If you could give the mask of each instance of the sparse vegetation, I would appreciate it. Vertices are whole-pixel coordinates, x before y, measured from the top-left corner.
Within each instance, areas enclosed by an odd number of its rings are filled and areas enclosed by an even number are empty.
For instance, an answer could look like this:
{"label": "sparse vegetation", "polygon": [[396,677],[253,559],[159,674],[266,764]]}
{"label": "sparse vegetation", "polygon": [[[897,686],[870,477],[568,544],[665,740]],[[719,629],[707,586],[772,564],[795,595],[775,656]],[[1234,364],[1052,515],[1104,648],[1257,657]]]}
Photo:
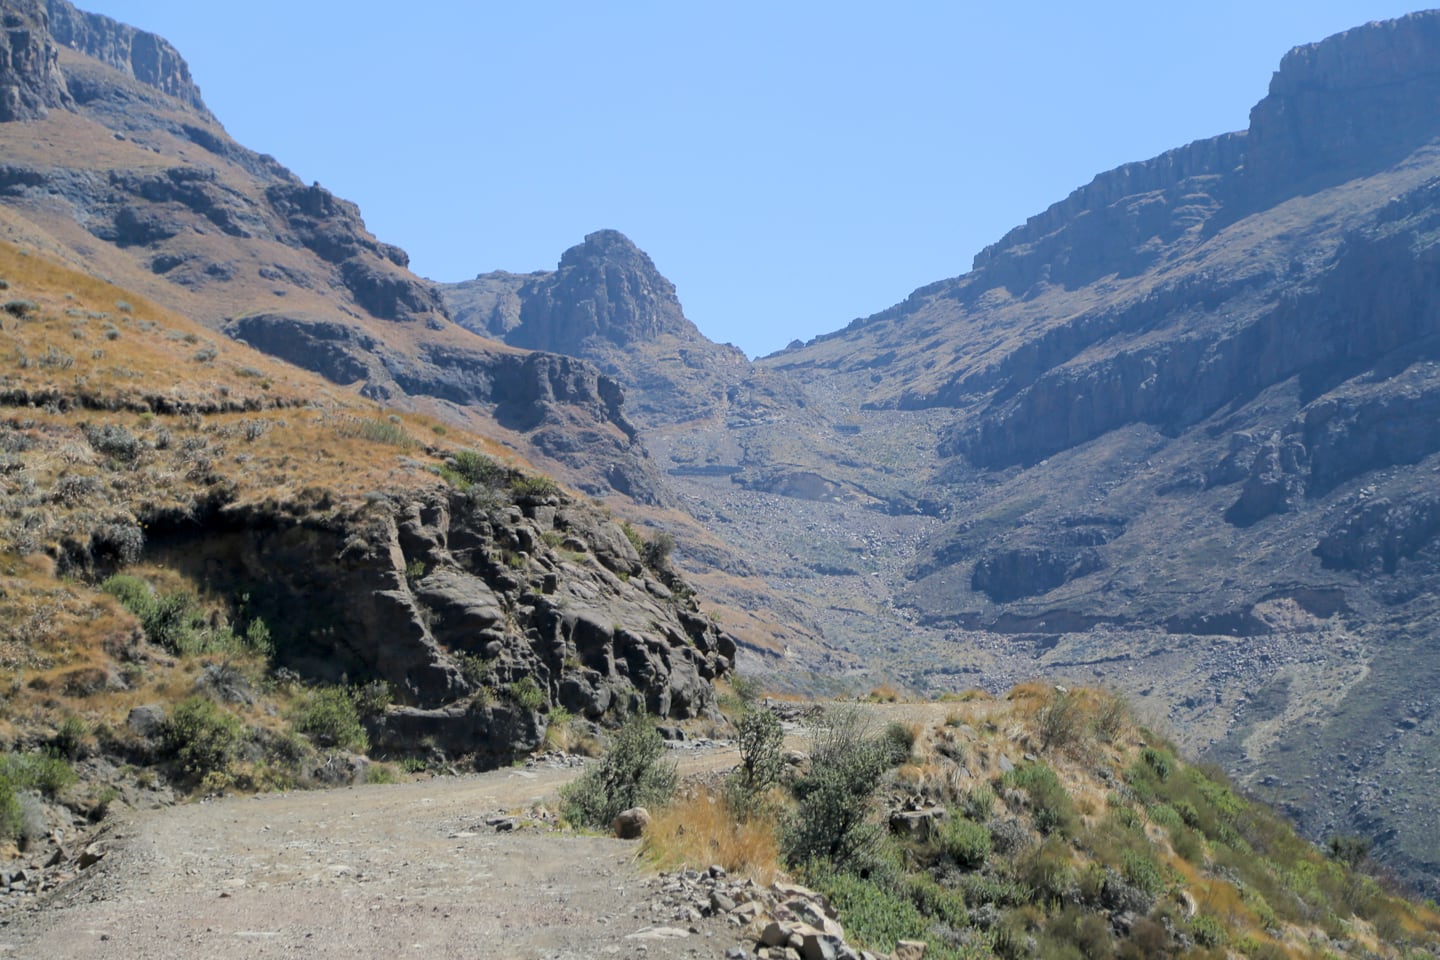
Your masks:
{"label": "sparse vegetation", "polygon": [[630,718],[616,733],[608,751],[597,765],[587,768],[584,774],[561,790],[562,808],[567,819],[576,824],[597,829],[606,829],[620,812],[635,806],[660,807],[674,794],[677,778],[674,763],[663,759],[664,749],[663,740],[651,721],[641,713]]}
{"label": "sparse vegetation", "polygon": [[295,716],[294,725],[298,731],[308,736],[320,747],[340,749],[355,752],[364,752],[368,747],[368,737],[362,723],[355,693],[342,687],[324,687],[311,692]]}
{"label": "sparse vegetation", "polygon": [[226,780],[245,735],[245,728],[240,719],[207,697],[197,695],[182,701],[173,708],[164,728],[164,743],[182,774],[191,782]]}

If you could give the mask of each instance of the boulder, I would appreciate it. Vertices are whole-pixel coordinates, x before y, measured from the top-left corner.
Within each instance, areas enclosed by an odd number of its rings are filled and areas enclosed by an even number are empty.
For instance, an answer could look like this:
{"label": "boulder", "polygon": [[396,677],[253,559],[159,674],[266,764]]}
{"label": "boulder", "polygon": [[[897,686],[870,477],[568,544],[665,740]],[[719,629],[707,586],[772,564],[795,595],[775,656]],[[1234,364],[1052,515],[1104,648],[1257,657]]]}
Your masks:
{"label": "boulder", "polygon": [[651,815],[645,807],[633,807],[621,812],[614,820],[612,824],[612,830],[619,839],[637,839],[641,837],[646,829],[652,821]]}

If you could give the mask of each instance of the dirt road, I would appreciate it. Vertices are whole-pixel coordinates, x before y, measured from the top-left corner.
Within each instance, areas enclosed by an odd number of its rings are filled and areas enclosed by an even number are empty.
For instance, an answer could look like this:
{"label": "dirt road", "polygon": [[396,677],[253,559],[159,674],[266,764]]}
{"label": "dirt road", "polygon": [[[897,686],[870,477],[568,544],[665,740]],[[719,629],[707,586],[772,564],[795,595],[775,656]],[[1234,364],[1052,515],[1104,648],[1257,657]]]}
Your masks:
{"label": "dirt road", "polygon": [[[556,789],[579,771],[544,766],[403,784],[225,799],[124,816],[106,833],[111,852],[81,878],[0,927],[0,958],[240,958],[298,956],[309,958],[639,958],[719,957],[738,942],[735,929],[714,920],[682,925],[651,911],[655,882],[635,862],[637,843],[520,829],[501,833],[485,820],[553,799]],[[681,755],[681,772],[733,766],[735,752],[712,750]]]}

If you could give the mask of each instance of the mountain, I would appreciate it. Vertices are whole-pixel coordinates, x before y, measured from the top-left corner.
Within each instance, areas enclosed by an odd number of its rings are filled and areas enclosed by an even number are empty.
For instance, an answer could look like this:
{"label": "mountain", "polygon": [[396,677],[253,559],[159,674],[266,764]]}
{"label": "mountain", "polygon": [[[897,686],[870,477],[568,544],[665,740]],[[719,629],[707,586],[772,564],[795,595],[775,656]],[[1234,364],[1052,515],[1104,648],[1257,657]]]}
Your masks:
{"label": "mountain", "polygon": [[208,111],[184,61],[165,41],[55,0],[7,0],[0,112],[0,239],[107,279],[258,349],[318,372],[350,394],[442,420],[503,444],[634,519],[676,530],[680,561],[709,597],[750,667],[797,687],[850,689],[889,678],[927,693],[1004,686],[1034,675],[1099,682],[1128,693],[1139,712],[1289,810],[1313,837],[1360,832],[1405,877],[1436,891],[1440,865],[1428,828],[1440,811],[1427,786],[1436,768],[1434,688],[1440,507],[1433,490],[1440,449],[1435,262],[1440,174],[1440,12],[1367,25],[1286,54],[1246,128],[1105,173],[981,252],[969,273],[922,287],[893,308],[757,362],[707,339],[685,318],[676,289],[623,234],[601,230],[563,254],[555,271],[489,274],[440,288],[412,275],[404,253],[369,234],[355,206],[233,142]]}
{"label": "mountain", "polygon": [[99,15],[80,12],[65,0],[6,0],[8,52],[0,60],[0,113],[13,121],[0,124],[0,237],[96,272],[201,322],[378,400],[435,413],[488,434],[594,495],[619,489],[640,502],[659,503],[662,488],[623,409],[623,394],[614,380],[571,358],[510,349],[493,340],[477,338],[451,322],[433,286],[410,273],[405,252],[370,235],[356,206],[315,184],[304,184],[275,160],[235,144],[207,108],[183,58],[165,40]]}
{"label": "mountain", "polygon": [[1426,783],[1437,759],[1433,702],[1440,522],[1433,477],[1440,464],[1436,223],[1440,223],[1439,12],[1358,28],[1287,54],[1245,132],[1205,140],[1104,174],[980,253],[970,273],[919,289],[898,306],[760,364],[853,404],[862,428],[907,429],[930,444],[915,464],[950,516],[914,555],[898,600],[930,629],[931,642],[906,652],[915,683],[944,683],[937,672],[974,665],[989,653],[1008,668],[1094,676],[1130,691],[1193,748],[1202,748],[1289,807],[1313,835],[1352,829],[1374,837],[1392,863],[1433,885],[1440,863],[1427,829],[1438,811]]}
{"label": "mountain", "polygon": [[1440,318],[1436,285],[1440,212],[1440,12],[1361,27],[1287,53],[1245,131],[1211,138],[1103,174],[978,254],[971,272],[921,288],[893,308],[754,363],[724,362],[684,319],[649,259],[607,231],[566,252],[556,272],[486,275],[443,292],[459,322],[513,342],[587,356],[627,385],[646,444],[684,509],[725,544],[727,552],[688,558],[698,578],[727,554],[744,558],[749,594],[728,594],[732,607],[784,606],[825,639],[829,655],[768,659],[766,670],[816,669],[852,679],[884,672],[921,691],[1001,686],[1034,674],[1101,682],[1128,692],[1140,710],[1289,809],[1312,836],[1362,832],[1405,877],[1435,890],[1440,864],[1427,827],[1440,811],[1427,785],[1437,765],[1435,687],[1440,518],[1433,478],[1440,465]]}

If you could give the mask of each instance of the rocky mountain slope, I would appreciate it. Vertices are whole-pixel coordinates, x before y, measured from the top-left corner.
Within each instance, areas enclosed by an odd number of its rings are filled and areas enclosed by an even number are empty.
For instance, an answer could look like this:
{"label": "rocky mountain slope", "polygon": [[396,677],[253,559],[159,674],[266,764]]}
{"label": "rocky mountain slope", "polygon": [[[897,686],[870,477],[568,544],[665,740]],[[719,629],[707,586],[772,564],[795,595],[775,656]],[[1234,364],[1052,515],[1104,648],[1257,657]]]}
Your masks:
{"label": "rocky mountain slope", "polygon": [[[922,288],[892,309],[757,363],[706,339],[684,318],[675,289],[624,236],[603,230],[564,254],[555,272],[491,275],[439,290],[411,275],[403,252],[370,236],[355,207],[234,143],[208,112],[183,60],[164,41],[55,1],[7,0],[0,100],[0,237],[103,276],[359,394],[473,429],[597,495],[621,494],[639,507],[617,506],[681,532],[683,560],[758,665],[812,688],[891,677],[922,691],[1003,685],[1037,673],[1096,680],[1129,691],[1142,711],[1292,809],[1313,836],[1359,830],[1406,876],[1432,884],[1440,865],[1426,827],[1438,811],[1425,783],[1436,765],[1431,671],[1440,513],[1429,481],[1437,466],[1434,281],[1440,16],[1432,12],[1360,28],[1287,54],[1247,128],[1105,173],[978,255],[972,272]],[[404,561],[445,566],[475,525],[449,495],[401,503],[392,519]],[[435,691],[455,682],[443,664],[405,681]],[[560,533],[518,506],[532,539]],[[419,647],[443,641],[421,617]],[[383,530],[372,552],[394,555]]]}
{"label": "rocky mountain slope", "polygon": [[296,177],[271,157],[255,153],[234,142],[207,109],[185,62],[165,40],[96,14],[81,13],[65,0],[5,0],[7,54],[0,58],[0,116],[12,122],[0,123],[0,236],[96,272],[204,323],[369,396],[448,418],[493,436],[596,495],[618,489],[640,502],[658,503],[663,494],[625,413],[619,387],[587,363],[507,349],[494,340],[476,338],[452,323],[432,286],[409,272],[405,252],[370,235],[355,205]]}
{"label": "rocky mountain slope", "polygon": [[365,781],[441,764],[502,765],[539,747],[545,737],[590,738],[617,719],[640,711],[670,720],[717,720],[714,682],[733,669],[735,642],[707,617],[660,547],[480,437],[426,416],[388,408],[261,353],[131,292],[0,242],[0,686],[0,859],[17,843],[43,861],[60,845],[52,866],[71,862],[63,843],[118,801],[145,807],[184,793]]}
{"label": "rocky mountain slope", "polygon": [[1105,173],[979,254],[970,273],[921,288],[894,308],[763,360],[682,373],[684,352],[708,357],[649,263],[604,233],[567,252],[556,273],[486,276],[444,292],[456,316],[475,329],[593,358],[627,384],[646,442],[684,508],[745,561],[753,607],[781,601],[840,653],[789,661],[843,675],[866,663],[922,690],[1003,684],[1037,673],[1097,680],[1125,690],[1192,749],[1205,750],[1290,809],[1313,835],[1360,830],[1409,878],[1432,885],[1440,865],[1428,826],[1438,811],[1427,785],[1437,762],[1432,674],[1440,511],[1435,507],[1437,351],[1435,248],[1440,152],[1433,107],[1439,94],[1440,14],[1432,12],[1359,28],[1287,54],[1247,128]]}

